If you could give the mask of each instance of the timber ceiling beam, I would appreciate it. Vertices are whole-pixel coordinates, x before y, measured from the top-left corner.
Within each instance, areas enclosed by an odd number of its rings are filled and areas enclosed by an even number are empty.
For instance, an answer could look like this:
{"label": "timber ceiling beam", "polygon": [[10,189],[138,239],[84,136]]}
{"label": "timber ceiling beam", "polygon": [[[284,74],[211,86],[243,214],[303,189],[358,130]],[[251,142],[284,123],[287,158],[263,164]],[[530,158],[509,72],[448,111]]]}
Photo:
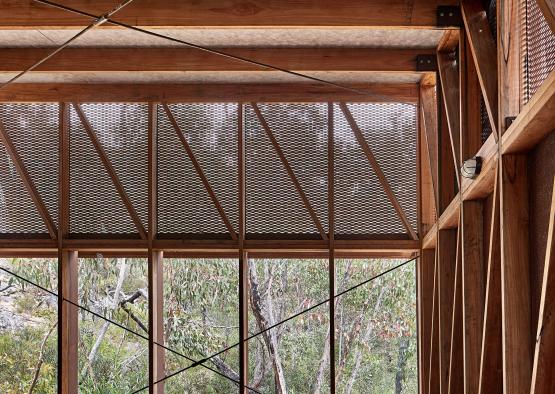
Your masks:
{"label": "timber ceiling beam", "polygon": [[[68,48],[38,67],[34,71],[49,72],[113,72],[122,71],[145,72],[168,71],[274,71],[267,68],[191,48]],[[417,55],[435,54],[435,49],[380,49],[358,48],[217,48],[223,52],[290,70],[301,71],[355,71],[378,72],[417,72]],[[53,48],[2,48],[0,52],[0,72],[19,72],[48,54]]]}
{"label": "timber ceiling beam", "polygon": [[[403,0],[376,0],[370,4],[365,0],[344,0],[339,7],[337,1],[327,0],[316,1],[310,0],[274,0],[270,1],[254,0],[247,1],[233,0],[210,0],[199,2],[171,0],[146,0],[134,3],[120,11],[114,19],[131,25],[155,28],[185,28],[208,27],[236,28],[251,27],[266,27],[281,28],[306,26],[328,28],[344,27],[367,28],[379,27],[398,28],[435,28],[437,24],[437,8],[441,5],[458,5],[456,1],[421,0],[410,2]],[[14,0],[3,5],[3,14],[0,20],[0,28],[35,28],[47,29],[77,27],[86,25],[91,21],[78,15],[51,6],[28,0]],[[93,2],[86,0],[58,0],[60,4],[101,16],[115,5],[112,0],[100,0]],[[110,28],[107,23],[103,28]]]}

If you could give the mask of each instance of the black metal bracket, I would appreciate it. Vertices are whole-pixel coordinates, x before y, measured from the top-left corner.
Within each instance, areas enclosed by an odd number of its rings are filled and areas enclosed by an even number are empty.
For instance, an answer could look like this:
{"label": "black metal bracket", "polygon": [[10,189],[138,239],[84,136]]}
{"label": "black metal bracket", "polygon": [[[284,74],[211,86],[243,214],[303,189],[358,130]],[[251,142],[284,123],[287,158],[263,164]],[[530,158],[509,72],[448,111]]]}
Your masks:
{"label": "black metal bracket", "polygon": [[438,6],[437,11],[437,27],[461,27],[463,24],[461,12],[459,6]]}
{"label": "black metal bracket", "polygon": [[505,118],[505,129],[508,129],[512,124],[515,121],[516,117],[512,116],[510,116]]}
{"label": "black metal bracket", "polygon": [[438,71],[437,56],[435,55],[417,55],[416,62],[416,70],[419,71]]}

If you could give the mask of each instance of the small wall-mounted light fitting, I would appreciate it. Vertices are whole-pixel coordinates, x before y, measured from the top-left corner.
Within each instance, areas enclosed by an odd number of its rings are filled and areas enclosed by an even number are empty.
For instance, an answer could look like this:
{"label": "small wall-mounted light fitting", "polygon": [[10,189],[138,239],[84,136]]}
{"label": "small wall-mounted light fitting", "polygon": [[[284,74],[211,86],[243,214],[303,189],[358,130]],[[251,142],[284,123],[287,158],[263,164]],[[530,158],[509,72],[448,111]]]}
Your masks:
{"label": "small wall-mounted light fitting", "polygon": [[481,157],[477,156],[467,160],[463,164],[461,170],[461,175],[466,178],[474,179],[480,174],[482,166],[482,161]]}

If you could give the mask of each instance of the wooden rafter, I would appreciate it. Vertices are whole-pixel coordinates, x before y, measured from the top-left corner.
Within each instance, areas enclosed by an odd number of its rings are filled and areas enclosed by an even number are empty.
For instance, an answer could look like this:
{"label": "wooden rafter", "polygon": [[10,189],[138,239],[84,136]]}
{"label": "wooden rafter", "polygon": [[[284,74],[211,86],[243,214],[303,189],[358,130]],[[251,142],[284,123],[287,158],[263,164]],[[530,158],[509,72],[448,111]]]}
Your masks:
{"label": "wooden rafter", "polygon": [[264,130],[281,162],[284,167],[298,194],[302,201],[305,208],[308,212],[322,239],[327,240],[328,237],[316,213],[303,190],[293,170],[283,152],[272,131],[256,103],[250,103],[260,123]]}
{"label": "wooden rafter", "polygon": [[19,83],[10,85],[0,90],[0,102],[56,102],[60,101],[75,102],[139,102],[162,101],[167,103],[230,102],[324,102],[332,100],[354,102],[389,102],[416,103],[418,98],[418,85],[413,83],[393,84],[349,84],[354,88],[369,92],[369,96],[322,84],[300,82],[298,83],[268,83],[252,84],[230,83],[198,84],[188,83],[161,83],[145,84],[105,83],[100,90],[97,84],[71,83]]}
{"label": "wooden rafter", "polygon": [[217,210],[230,235],[233,240],[237,240],[237,235],[233,227],[208,180],[200,164],[196,158],[180,127],[167,104],[163,103],[163,108],[187,154],[212,202]]}
{"label": "wooden rafter", "polygon": [[87,134],[93,145],[102,163],[127,210],[134,224],[137,229],[141,239],[147,239],[148,236],[139,216],[132,204],[130,199],[125,190],[116,172],[103,148],[86,116],[78,103],[73,103],[73,105]]}
{"label": "wooden rafter", "polygon": [[495,139],[497,140],[498,106],[497,71],[496,44],[493,37],[482,2],[478,0],[465,0],[461,2],[461,8],[468,39],[475,64],[485,105]]}
{"label": "wooden rafter", "polygon": [[56,239],[58,235],[58,231],[52,219],[48,210],[28,172],[12,141],[4,127],[3,123],[0,120],[0,140],[4,146],[21,179],[24,186],[32,200],[48,231],[49,234],[52,239]]}
{"label": "wooden rafter", "polygon": [[372,167],[389,200],[393,206],[400,220],[412,239],[418,239],[418,236],[413,228],[399,203],[393,191],[373,153],[362,133],[359,127],[346,104],[344,103],[339,103],[340,107],[356,138],[359,145],[363,151],[368,161]]}
{"label": "wooden rafter", "polygon": [[[212,71],[253,72],[268,72],[270,69],[191,48],[183,47],[162,48],[150,47],[138,48],[66,48],[55,57],[35,69],[36,72],[132,72],[136,73],[177,71],[182,72]],[[337,47],[321,48],[233,48],[217,48],[224,52],[291,70],[300,72],[321,71],[360,71],[383,72],[418,72],[415,58],[419,55],[431,55],[436,50],[424,49],[402,49],[346,48]],[[0,72],[19,72],[48,54],[51,49],[43,48],[0,48],[0,57],[3,61],[0,65]]]}
{"label": "wooden rafter", "polygon": [[553,372],[555,365],[555,338],[553,314],[555,310],[555,279],[554,275],[555,263],[555,177],[554,179],[551,204],[549,215],[549,224],[545,260],[543,271],[543,276],[539,314],[535,345],[532,375],[532,380],[530,394],[547,394],[552,392],[555,382]]}
{"label": "wooden rafter", "polygon": [[[365,0],[344,0],[340,8],[334,1],[284,0],[274,3],[257,0],[246,2],[238,2],[231,0],[210,0],[199,2],[185,2],[177,0],[152,0],[147,2],[138,3],[121,11],[115,19],[124,23],[151,28],[232,28],[244,28],[261,27],[281,29],[297,27],[301,28],[312,27],[330,29],[359,27],[367,29],[371,27],[424,28],[437,28],[436,9],[438,5],[457,5],[453,0],[417,2],[408,7],[404,0],[375,0],[370,8]],[[3,9],[4,14],[0,22],[0,28],[59,29],[83,26],[86,19],[69,12],[45,5],[20,0],[7,2]],[[100,16],[113,7],[114,3],[109,0],[98,0],[93,3],[85,0],[73,0],[69,6]]]}

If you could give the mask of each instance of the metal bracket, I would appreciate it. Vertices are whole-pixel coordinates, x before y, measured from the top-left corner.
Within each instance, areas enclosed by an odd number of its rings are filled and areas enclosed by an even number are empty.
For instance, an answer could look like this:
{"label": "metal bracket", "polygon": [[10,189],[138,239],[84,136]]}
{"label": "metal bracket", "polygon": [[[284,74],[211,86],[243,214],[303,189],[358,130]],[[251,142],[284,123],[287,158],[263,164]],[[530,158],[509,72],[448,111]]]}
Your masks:
{"label": "metal bracket", "polygon": [[419,71],[438,71],[437,59],[437,55],[417,55],[416,62],[416,70]]}
{"label": "metal bracket", "polygon": [[437,11],[437,27],[460,27],[463,25],[461,13],[459,6],[438,6]]}
{"label": "metal bracket", "polygon": [[515,121],[516,117],[512,116],[510,116],[505,118],[505,129],[508,129],[512,124]]}

